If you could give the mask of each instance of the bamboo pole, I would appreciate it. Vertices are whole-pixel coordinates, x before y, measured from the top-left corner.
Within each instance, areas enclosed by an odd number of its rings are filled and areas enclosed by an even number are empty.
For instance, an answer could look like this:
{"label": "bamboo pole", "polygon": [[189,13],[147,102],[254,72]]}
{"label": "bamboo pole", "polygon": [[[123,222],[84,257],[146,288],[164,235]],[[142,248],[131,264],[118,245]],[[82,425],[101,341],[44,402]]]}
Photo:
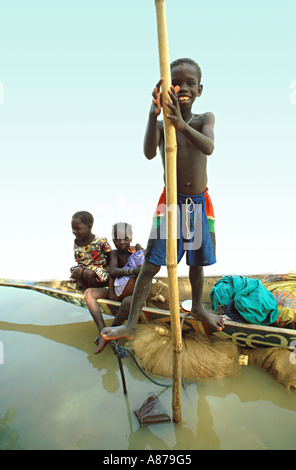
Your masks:
{"label": "bamboo pole", "polygon": [[179,300],[178,289],[177,266],[177,186],[176,161],[177,151],[176,132],[174,126],[166,116],[170,111],[165,104],[165,100],[170,101],[168,91],[171,85],[171,78],[167,30],[165,4],[165,0],[155,0],[155,4],[157,21],[158,43],[160,70],[161,75],[164,79],[162,86],[163,119],[164,125],[165,149],[166,200],[167,218],[167,237],[166,260],[168,276],[170,299],[171,329],[172,333],[173,355],[173,378],[172,399],[173,421],[177,423],[181,421],[182,350],[182,340],[180,328]]}

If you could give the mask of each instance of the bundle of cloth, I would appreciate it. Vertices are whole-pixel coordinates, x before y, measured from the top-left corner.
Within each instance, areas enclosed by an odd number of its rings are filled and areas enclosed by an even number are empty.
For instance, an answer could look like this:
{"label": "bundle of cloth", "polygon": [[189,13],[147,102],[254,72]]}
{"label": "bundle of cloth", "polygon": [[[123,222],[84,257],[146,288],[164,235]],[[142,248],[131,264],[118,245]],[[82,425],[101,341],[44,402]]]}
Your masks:
{"label": "bundle of cloth", "polygon": [[259,279],[255,279],[242,276],[233,276],[229,275],[224,277],[217,282],[210,293],[210,298],[212,307],[216,313],[217,307],[222,307],[223,312],[230,320],[255,324],[259,325],[269,325],[274,323],[277,319],[279,315],[278,305],[272,293],[267,290]]}
{"label": "bundle of cloth", "polygon": [[[114,282],[114,286],[115,292],[118,298],[121,298],[123,294],[125,289],[127,288],[128,284],[131,280],[135,281],[136,276],[132,275],[133,276],[125,276],[116,278]],[[138,250],[133,253],[129,256],[128,260],[124,267],[125,268],[136,268],[140,266],[144,263],[144,250]],[[133,291],[134,281],[133,283],[132,289]]]}
{"label": "bundle of cloth", "polygon": [[283,327],[292,329],[296,329],[296,272],[291,272],[286,274],[270,274],[266,276],[263,280],[263,284],[273,295],[277,303],[279,311],[279,315],[277,320],[275,326]]}

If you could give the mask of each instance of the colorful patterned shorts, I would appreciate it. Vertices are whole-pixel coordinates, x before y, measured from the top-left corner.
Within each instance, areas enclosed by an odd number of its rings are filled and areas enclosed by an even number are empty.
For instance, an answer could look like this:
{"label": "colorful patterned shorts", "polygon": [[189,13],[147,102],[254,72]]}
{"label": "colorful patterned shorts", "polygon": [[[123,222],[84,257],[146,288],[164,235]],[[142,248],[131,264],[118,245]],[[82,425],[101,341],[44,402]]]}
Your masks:
{"label": "colorful patterned shorts", "polygon": [[[177,194],[177,202],[178,208],[177,213],[177,262],[179,263],[185,252],[187,265],[192,266],[206,266],[216,263],[215,248],[215,218],[212,203],[207,189],[205,192],[199,195],[191,196],[181,194]],[[166,192],[165,188],[158,202],[157,208],[154,214],[150,235],[146,251],[145,260],[158,266],[162,266],[166,265]]]}

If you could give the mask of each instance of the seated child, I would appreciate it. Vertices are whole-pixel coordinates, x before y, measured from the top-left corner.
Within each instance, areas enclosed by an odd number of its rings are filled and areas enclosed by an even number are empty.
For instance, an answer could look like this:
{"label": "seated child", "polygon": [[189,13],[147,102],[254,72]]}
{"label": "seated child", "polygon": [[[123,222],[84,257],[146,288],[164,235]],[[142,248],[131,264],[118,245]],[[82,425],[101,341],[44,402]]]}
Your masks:
{"label": "seated child", "polygon": [[91,232],[94,220],[93,215],[86,211],[81,211],[74,214],[72,218],[72,231],[75,236],[74,249],[74,256],[78,265],[71,268],[71,277],[81,284],[86,288],[92,287],[107,286],[109,281],[109,257],[111,250],[111,248],[106,238],[99,238]]}
{"label": "seated child", "polygon": [[[113,321],[111,326],[117,326],[122,324],[128,317],[135,282],[144,261],[144,251],[138,243],[134,248],[130,246],[132,239],[132,228],[130,224],[124,223],[118,223],[113,226],[112,236],[116,249],[111,251],[109,267],[110,276],[108,290],[108,299],[122,302]],[[96,288],[90,288],[85,291],[85,298],[90,312],[98,328],[99,332],[105,327],[105,325],[97,299],[107,297],[102,297],[102,289]],[[98,345],[95,354],[102,352],[108,342],[101,337],[97,337],[94,342]]]}

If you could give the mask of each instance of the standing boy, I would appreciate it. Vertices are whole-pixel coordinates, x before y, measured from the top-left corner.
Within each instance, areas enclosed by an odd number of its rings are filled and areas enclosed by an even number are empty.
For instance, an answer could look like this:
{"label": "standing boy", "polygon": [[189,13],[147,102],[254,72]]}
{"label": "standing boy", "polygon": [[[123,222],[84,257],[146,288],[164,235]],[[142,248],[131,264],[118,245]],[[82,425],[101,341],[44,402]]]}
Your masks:
{"label": "standing boy", "polygon": [[[216,263],[215,252],[214,213],[207,187],[207,157],[213,153],[214,147],[214,117],[213,113],[193,114],[191,109],[195,99],[201,95],[203,88],[201,81],[201,72],[199,66],[192,59],[178,59],[171,64],[172,85],[169,93],[172,102],[166,103],[170,111],[167,117],[175,126],[177,142],[177,198],[179,209],[179,234],[177,252],[178,263],[186,250],[189,267],[189,276],[192,289],[192,309],[191,314],[198,319],[206,322],[214,329],[219,330],[223,329],[223,319],[217,315],[205,310],[202,304],[202,297],[204,277],[203,266],[210,265]],[[135,331],[142,307],[150,292],[152,279],[158,272],[161,265],[166,265],[166,242],[164,233],[166,221],[163,209],[165,202],[165,188],[155,213],[153,226],[145,255],[145,260],[135,286],[132,302],[128,319],[126,324],[115,328],[105,328],[102,332],[102,336],[107,340],[113,340],[118,338],[133,339]],[[163,80],[160,80],[153,91],[153,102],[149,115],[144,141],[144,154],[149,161],[154,158],[159,147],[163,165],[165,168],[165,147],[163,122],[158,122],[157,118],[161,111],[161,99],[160,86]]]}

